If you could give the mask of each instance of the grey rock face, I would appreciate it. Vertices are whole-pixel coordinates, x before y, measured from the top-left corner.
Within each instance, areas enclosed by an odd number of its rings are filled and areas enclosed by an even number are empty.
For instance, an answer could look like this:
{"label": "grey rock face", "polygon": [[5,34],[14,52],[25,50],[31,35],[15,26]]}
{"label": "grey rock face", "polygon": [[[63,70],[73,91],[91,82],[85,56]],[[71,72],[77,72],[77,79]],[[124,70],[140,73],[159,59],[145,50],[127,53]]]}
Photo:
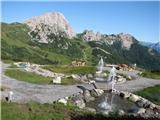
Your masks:
{"label": "grey rock face", "polygon": [[51,13],[53,12],[49,13],[47,13],[40,16],[34,17],[23,22],[26,24],[31,28],[31,32],[28,34],[35,40],[37,40],[42,43],[46,43],[50,42],[50,38],[54,35],[57,35],[62,37],[64,36],[70,38],[71,38],[75,36],[75,34],[72,28],[69,24],[68,22],[62,13],[56,12]]}
{"label": "grey rock face", "polygon": [[85,30],[83,33],[82,39],[86,41],[96,41],[97,39],[97,41],[102,39],[102,34],[98,33],[100,32],[95,33],[91,30]]}
{"label": "grey rock face", "polygon": [[133,43],[133,38],[130,34],[120,33],[119,36],[122,43],[122,47],[127,48],[129,49]]}
{"label": "grey rock face", "polygon": [[91,30],[85,30],[82,34],[82,39],[86,41],[106,41],[104,42],[110,45],[112,45],[115,41],[119,40],[122,44],[122,48],[126,48],[129,49],[133,43],[133,38],[130,34],[122,33],[121,33],[117,35],[113,35],[115,34],[110,35],[102,34],[98,32],[94,32]]}

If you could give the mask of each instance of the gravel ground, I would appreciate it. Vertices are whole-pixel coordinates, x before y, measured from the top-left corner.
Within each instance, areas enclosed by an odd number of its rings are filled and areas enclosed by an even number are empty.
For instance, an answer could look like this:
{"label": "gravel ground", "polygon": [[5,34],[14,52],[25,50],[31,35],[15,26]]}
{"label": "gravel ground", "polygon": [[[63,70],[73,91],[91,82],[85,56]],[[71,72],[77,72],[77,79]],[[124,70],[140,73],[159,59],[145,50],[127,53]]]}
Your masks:
{"label": "gravel ground", "polygon": [[[42,103],[51,103],[54,101],[59,99],[79,92],[82,91],[82,90],[77,87],[79,85],[71,85],[67,86],[59,85],[41,85],[33,84],[17,80],[4,75],[4,71],[6,70],[9,65],[7,64],[3,64],[2,62],[1,76],[1,85],[4,89],[5,90],[1,91],[1,99],[6,99],[4,98],[8,96],[8,92],[11,90],[12,90],[14,94],[13,97],[14,97],[13,101],[17,102],[21,102],[36,101]],[[143,89],[147,87],[153,86],[159,84],[160,84],[160,80],[156,80],[145,78],[139,77],[135,74],[139,71],[136,71],[132,72],[126,72],[122,74],[128,74],[136,77],[136,80],[128,81],[124,83],[116,85],[116,89],[120,90],[127,91],[131,92],[136,91]],[[96,83],[98,87],[102,88],[106,88],[109,86],[104,83]],[[88,84],[81,84],[81,86],[83,86],[88,89],[93,89],[93,86]],[[110,68],[105,68],[108,69]]]}

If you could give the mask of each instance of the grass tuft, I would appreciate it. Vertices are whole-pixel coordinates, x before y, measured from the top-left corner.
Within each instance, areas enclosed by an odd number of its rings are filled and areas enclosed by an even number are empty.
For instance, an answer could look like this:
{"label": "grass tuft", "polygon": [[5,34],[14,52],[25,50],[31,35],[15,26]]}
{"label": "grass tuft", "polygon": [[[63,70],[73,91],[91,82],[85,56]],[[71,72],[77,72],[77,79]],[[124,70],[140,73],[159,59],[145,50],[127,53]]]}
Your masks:
{"label": "grass tuft", "polygon": [[24,71],[20,70],[13,69],[9,69],[5,71],[5,75],[10,76],[8,77],[14,78],[18,80],[27,82],[37,84],[49,84],[52,80],[52,78],[48,77],[43,77],[45,76],[38,75],[34,73]]}
{"label": "grass tuft", "polygon": [[90,66],[77,66],[79,67],[71,66],[58,66],[52,65],[48,65],[43,67],[45,69],[47,69],[53,72],[59,73],[70,74],[68,75],[73,74],[92,74],[96,72],[96,67]]}

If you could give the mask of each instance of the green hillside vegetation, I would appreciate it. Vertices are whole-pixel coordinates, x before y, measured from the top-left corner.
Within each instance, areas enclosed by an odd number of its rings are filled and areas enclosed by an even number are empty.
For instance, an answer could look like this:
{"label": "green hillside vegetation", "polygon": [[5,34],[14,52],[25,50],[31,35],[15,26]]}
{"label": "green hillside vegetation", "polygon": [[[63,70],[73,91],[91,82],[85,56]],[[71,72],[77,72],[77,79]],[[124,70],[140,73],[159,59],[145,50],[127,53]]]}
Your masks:
{"label": "green hillside vegetation", "polygon": [[19,61],[23,61],[27,62],[28,61],[33,63],[42,64],[67,64],[71,63],[71,58],[65,55],[57,54],[58,53],[47,51],[40,48],[42,47],[30,45],[33,44],[29,35],[28,34],[29,28],[26,28],[28,27],[24,25],[19,23],[9,24],[2,23],[2,33],[1,42],[2,60],[8,60]]}
{"label": "green hillside vegetation", "polygon": [[69,78],[63,78],[61,82],[62,85],[71,85],[83,83],[79,80],[77,80],[71,77],[67,77]]}
{"label": "green hillside vegetation", "polygon": [[91,74],[96,72],[96,67],[90,66],[78,66],[80,67],[72,66],[60,66],[50,65],[46,65],[48,66],[43,66],[44,69],[47,69],[53,72],[59,73],[70,74],[68,75],[73,74]]}
{"label": "green hillside vegetation", "polygon": [[159,72],[157,71],[145,71],[143,72],[141,73],[143,74],[139,74],[143,77],[145,77],[155,79],[160,80],[160,70]]}
{"label": "green hillside vegetation", "polygon": [[136,41],[133,45],[132,43],[130,50],[125,49],[121,47],[121,43],[118,41],[118,37],[117,39],[117,42],[114,42],[113,45],[109,45],[102,41],[102,43],[100,44],[96,42],[93,42],[93,41],[89,43],[92,47],[92,48],[99,47],[110,53],[111,54],[107,54],[102,51],[95,49],[94,48],[92,54],[94,57],[94,63],[96,64],[100,58],[100,56],[105,56],[104,59],[106,63],[119,64],[123,64],[123,63],[131,65],[136,63],[138,67],[140,67],[149,70],[160,70],[160,54],[153,50],[154,55],[153,55],[148,52],[148,48],[141,45],[137,42]]}
{"label": "green hillside vegetation", "polygon": [[136,92],[136,94],[145,98],[155,103],[156,104],[160,105],[160,85],[157,85],[153,87],[146,88],[143,90]]}
{"label": "green hillside vegetation", "polygon": [[8,77],[14,78],[18,80],[27,82],[37,84],[50,84],[52,82],[52,78],[48,77],[44,77],[40,75],[38,75],[34,73],[24,71],[16,69],[9,69],[5,71],[5,75],[10,76]]}
{"label": "green hillside vegetation", "polygon": [[[44,85],[53,84],[52,79],[54,79],[50,77],[46,77],[39,75],[38,75],[34,73],[24,71],[16,69],[9,69],[5,71],[5,75],[10,76],[8,77],[14,78],[18,80],[28,82],[30,83]],[[81,81],[71,78],[73,77],[69,77],[67,78],[62,78],[61,83],[61,85],[72,85],[82,83]]]}
{"label": "green hillside vegetation", "polygon": [[[160,70],[160,54],[154,50],[150,51],[147,47],[145,47],[138,43],[138,42],[134,37],[134,43],[131,47],[130,50],[122,48],[119,36],[113,35],[117,37],[117,41],[112,44],[114,45],[110,45],[105,41],[96,41],[87,42],[83,41],[80,37],[70,39],[62,37],[62,35],[57,36],[53,34],[51,34],[47,37],[53,42],[49,42],[49,44],[44,43],[40,43],[36,41],[31,40],[31,38],[28,33],[29,29],[26,25],[18,23],[14,23],[10,24],[2,23],[2,27],[1,48],[1,52],[2,60],[5,61],[22,61],[40,64],[51,65],[60,65],[71,64],[71,61],[77,59],[85,60],[87,64],[87,65],[91,66],[93,65],[97,65],[101,55],[104,59],[105,63],[122,64],[122,63],[131,65],[132,64],[136,63],[138,67],[140,67],[149,70]],[[33,38],[34,37],[38,34],[35,33],[31,33]]]}

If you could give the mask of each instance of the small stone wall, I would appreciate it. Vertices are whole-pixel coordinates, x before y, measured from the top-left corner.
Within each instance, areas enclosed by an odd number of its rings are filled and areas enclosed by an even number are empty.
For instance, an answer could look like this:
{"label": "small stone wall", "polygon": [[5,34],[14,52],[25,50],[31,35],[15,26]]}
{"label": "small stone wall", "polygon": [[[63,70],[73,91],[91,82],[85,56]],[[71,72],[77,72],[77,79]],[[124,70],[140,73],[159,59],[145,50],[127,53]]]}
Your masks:
{"label": "small stone wall", "polygon": [[[129,92],[121,91],[114,90],[113,93],[117,95],[118,95],[124,99],[126,99],[136,104],[139,108],[139,109],[136,114],[134,114],[135,116],[150,117],[156,116],[156,117],[160,118],[160,106],[157,105],[142,97]],[[59,102],[65,104],[69,101],[73,104],[77,106],[81,109],[84,109],[89,111],[92,112],[96,113],[96,110],[94,108],[90,108],[86,107],[86,103],[90,101],[94,101],[95,99],[96,98],[102,95],[106,92],[111,92],[111,90],[107,91],[108,90],[96,89],[89,90],[86,89],[78,93],[74,94],[71,96],[64,98],[59,99],[57,102]],[[118,114],[120,115],[124,115],[126,114],[123,110],[119,110]],[[153,114],[150,114],[151,113]]]}

